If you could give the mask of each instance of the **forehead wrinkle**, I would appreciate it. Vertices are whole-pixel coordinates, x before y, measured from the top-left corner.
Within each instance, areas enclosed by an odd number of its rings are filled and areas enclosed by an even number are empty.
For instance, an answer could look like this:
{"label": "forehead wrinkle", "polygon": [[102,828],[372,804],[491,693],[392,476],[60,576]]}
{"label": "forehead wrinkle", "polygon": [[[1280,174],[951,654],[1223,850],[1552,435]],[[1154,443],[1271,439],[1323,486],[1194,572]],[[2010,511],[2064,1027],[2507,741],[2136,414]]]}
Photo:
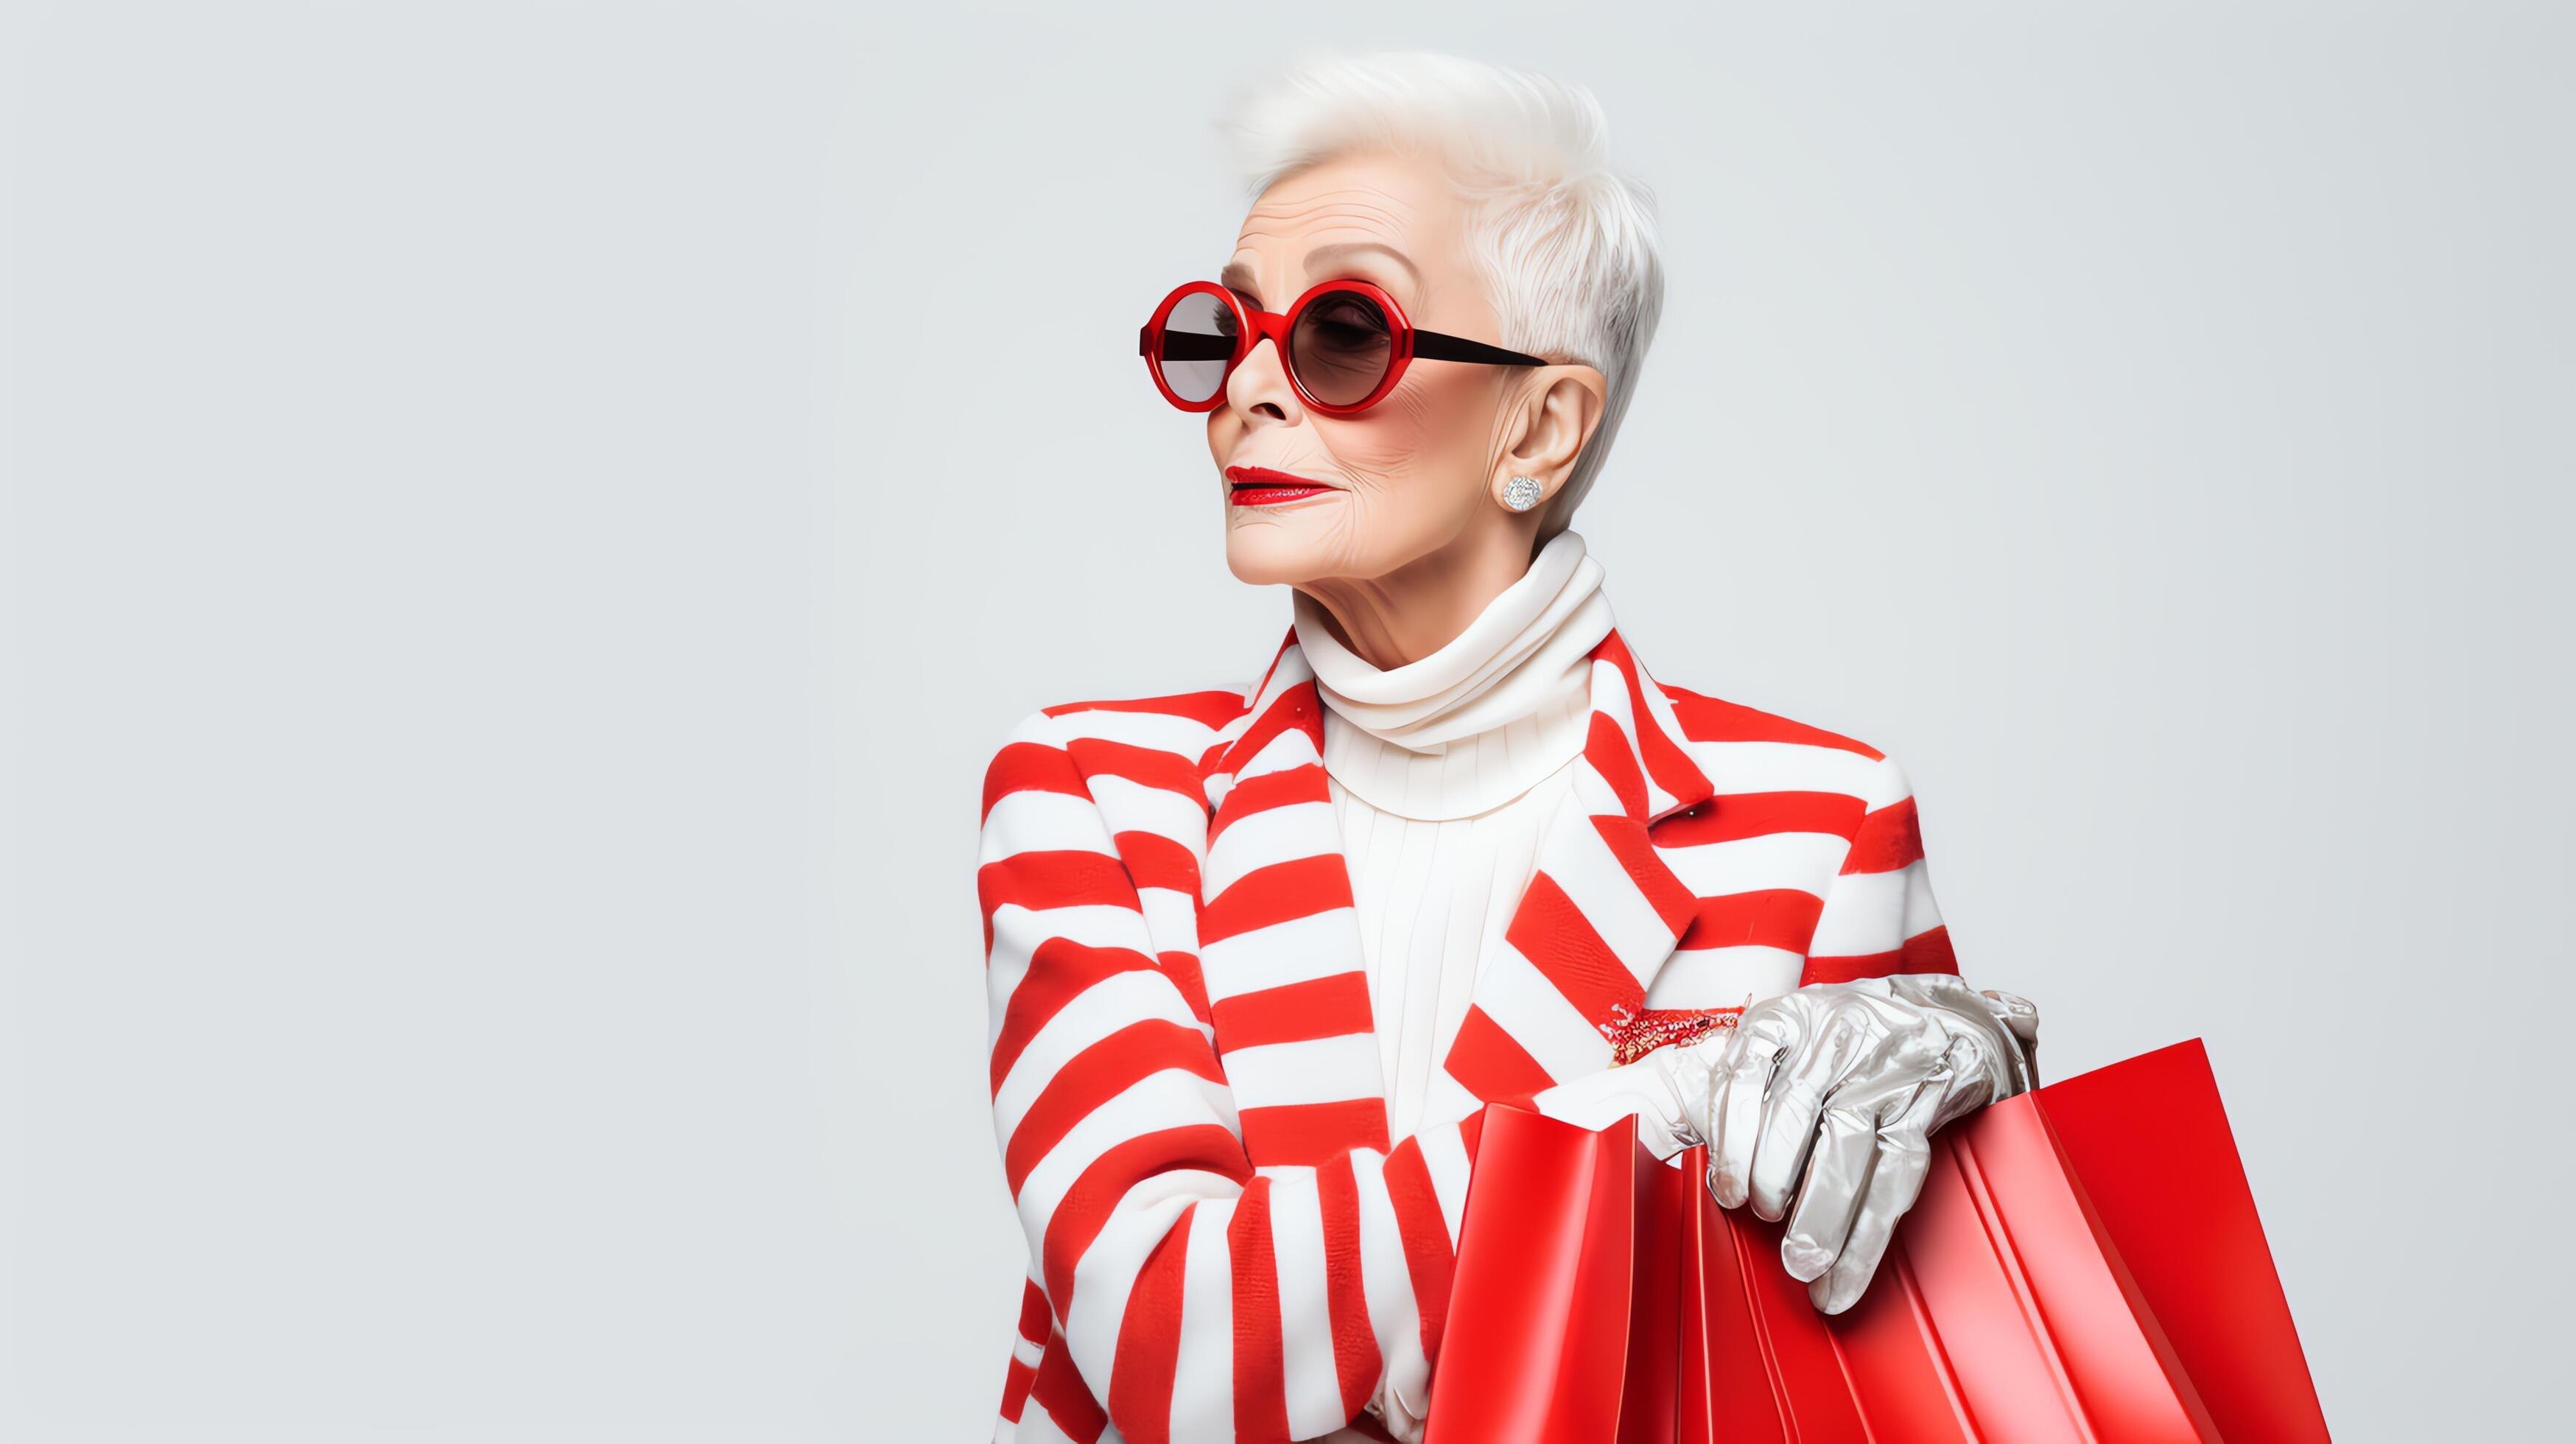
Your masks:
{"label": "forehead wrinkle", "polygon": [[1260,215],[1266,212],[1287,219],[1296,219],[1320,210],[1341,206],[1359,210],[1377,209],[1408,219],[1416,207],[1384,190],[1371,187],[1351,187],[1321,193],[1294,201],[1265,198],[1250,208],[1248,215]]}
{"label": "forehead wrinkle", "polygon": [[1295,216],[1248,216],[1239,232],[1238,247],[1249,245],[1255,239],[1278,241],[1300,239],[1313,243],[1333,238],[1333,232],[1348,233],[1351,238],[1380,240],[1391,244],[1414,230],[1409,217],[1386,210],[1360,207],[1333,207],[1312,209]]}
{"label": "forehead wrinkle", "polygon": [[1333,217],[1320,224],[1292,230],[1249,227],[1239,234],[1235,255],[1259,257],[1262,253],[1261,242],[1283,251],[1294,245],[1307,252],[1334,244],[1374,244],[1405,255],[1411,252],[1399,242],[1412,238],[1399,226],[1353,217]]}
{"label": "forehead wrinkle", "polygon": [[[1290,200],[1267,196],[1247,210],[1235,252],[1220,275],[1258,276],[1265,257],[1255,242],[1293,243],[1303,239],[1311,250],[1327,244],[1377,244],[1404,255],[1408,249],[1400,245],[1414,221],[1417,206],[1382,189],[1369,186],[1346,186]],[[1417,274],[1416,281],[1426,299],[1431,290]]]}
{"label": "forehead wrinkle", "polygon": [[1255,265],[1262,254],[1251,243],[1256,240],[1287,242],[1301,239],[1307,242],[1309,252],[1333,245],[1375,245],[1401,256],[1410,257],[1411,253],[1396,243],[1402,236],[1401,231],[1373,226],[1358,220],[1338,220],[1331,224],[1300,234],[1248,226],[1240,233],[1233,258]]}

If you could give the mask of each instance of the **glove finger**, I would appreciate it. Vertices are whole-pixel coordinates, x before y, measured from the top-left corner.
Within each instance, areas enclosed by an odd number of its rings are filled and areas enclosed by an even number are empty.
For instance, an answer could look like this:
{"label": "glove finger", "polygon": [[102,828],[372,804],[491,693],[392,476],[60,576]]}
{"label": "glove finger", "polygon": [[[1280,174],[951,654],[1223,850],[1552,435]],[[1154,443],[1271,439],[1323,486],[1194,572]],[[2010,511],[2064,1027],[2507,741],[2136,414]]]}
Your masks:
{"label": "glove finger", "polygon": [[2018,995],[1996,990],[1984,990],[1983,996],[1992,1000],[1994,1015],[2013,1040],[2020,1046],[2022,1067],[2018,1070],[2020,1085],[2026,1089],[2038,1087],[2036,1054],[2039,1019],[2035,1005]]}
{"label": "glove finger", "polygon": [[1781,1219],[1809,1155],[1825,1100],[1864,1041],[1856,1024],[1842,1018],[1830,1018],[1809,1045],[1795,1055],[1772,1088],[1753,1148],[1747,1193],[1753,1212],[1763,1220]]}
{"label": "glove finger", "polygon": [[1741,1031],[1718,1075],[1711,1101],[1707,1138],[1708,1188],[1721,1207],[1734,1208],[1745,1203],[1755,1145],[1758,1140],[1764,1102],[1780,1059],[1787,1051],[1787,1041],[1766,1029]]}
{"label": "glove finger", "polygon": [[1877,1119],[1866,1109],[1836,1105],[1823,1111],[1812,1157],[1806,1169],[1782,1239],[1782,1260],[1790,1275],[1801,1280],[1812,1280],[1825,1273],[1844,1249],[1867,1186],[1878,1141]]}
{"label": "glove finger", "polygon": [[1877,1130],[1869,1180],[1855,1210],[1849,1233],[1831,1267],[1810,1282],[1810,1301],[1823,1313],[1838,1314],[1850,1308],[1865,1292],[1885,1254],[1897,1224],[1917,1200],[1929,1169],[1929,1148],[1926,1121],[1938,1108],[1939,1085],[1925,1086],[1902,1116]]}
{"label": "glove finger", "polygon": [[2038,1010],[2030,1000],[2017,994],[1995,989],[1980,990],[1982,996],[1993,1002],[1992,1012],[2017,1036],[2028,1042],[2035,1037],[2038,1026]]}

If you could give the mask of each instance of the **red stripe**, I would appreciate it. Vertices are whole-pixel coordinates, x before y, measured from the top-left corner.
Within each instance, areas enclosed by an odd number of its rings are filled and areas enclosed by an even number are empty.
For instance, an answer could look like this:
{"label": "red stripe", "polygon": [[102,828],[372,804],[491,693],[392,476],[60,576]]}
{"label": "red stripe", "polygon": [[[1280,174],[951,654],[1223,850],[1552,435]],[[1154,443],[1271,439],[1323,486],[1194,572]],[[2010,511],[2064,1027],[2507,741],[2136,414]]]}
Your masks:
{"label": "red stripe", "polygon": [[1329,784],[1320,763],[1307,763],[1273,772],[1259,774],[1236,783],[1210,820],[1209,845],[1235,823],[1251,815],[1285,806],[1330,801]]}
{"label": "red stripe", "polygon": [[1372,1016],[1365,973],[1353,970],[1234,996],[1214,1004],[1212,1020],[1223,1047],[1228,1051],[1274,1043],[1300,1041],[1371,1031]]}
{"label": "red stripe", "polygon": [[1119,1422],[1122,1438],[1132,1444],[1169,1444],[1171,1401],[1179,1339],[1182,1326],[1187,1241],[1197,1203],[1188,1205],[1150,1254],[1139,1271],[1122,1315],[1111,1376],[1107,1411]]}
{"label": "red stripe", "polygon": [[1437,1360],[1440,1340],[1445,1328],[1446,1305],[1454,1273],[1455,1256],[1435,1189],[1417,1137],[1406,1137],[1389,1156],[1383,1170],[1386,1189],[1393,1208],[1419,1315],[1421,1345],[1425,1359]]}
{"label": "red stripe", "polygon": [[1024,1280],[1024,1293],[1019,1328],[1021,1338],[1033,1344],[1043,1346],[1053,1327],[1053,1320],[1045,1296],[1034,1280]]}
{"label": "red stripe", "polygon": [[1186,845],[1160,834],[1139,829],[1119,832],[1112,839],[1128,870],[1135,888],[1157,887],[1183,892],[1194,900],[1200,893],[1200,868],[1197,858]]}
{"label": "red stripe", "polygon": [[1196,767],[1190,758],[1162,749],[1095,738],[1073,738],[1063,746],[1086,779],[1111,776],[1190,797],[1203,797]]}
{"label": "red stripe", "polygon": [[1596,1027],[1614,1026],[1643,1003],[1644,989],[1593,928],[1589,920],[1549,873],[1542,871],[1532,877],[1507,930],[1506,940],[1536,967],[1579,1014]]}
{"label": "red stripe", "polygon": [[1811,941],[1822,910],[1822,899],[1813,893],[1795,889],[1765,889],[1696,900],[1694,918],[1677,946],[1682,949],[1706,949],[1734,946],[1766,946],[1804,954]]}
{"label": "red stripe", "polygon": [[1204,1036],[1193,1027],[1164,1020],[1144,1020],[1129,1025],[1098,1041],[1058,1068],[1016,1126],[1004,1151],[1007,1184],[1015,1198],[1029,1174],[1073,1127],[1103,1104],[1154,1073],[1177,1068],[1221,1085],[1225,1077]]}
{"label": "red stripe", "polygon": [[[1595,656],[1607,654],[1621,672],[1626,683],[1639,754],[1660,788],[1683,804],[1690,804],[1708,796],[1711,788],[1704,774],[1673,739],[1667,736],[1656,721],[1645,696],[1646,674],[1614,627]],[[1642,807],[1630,813],[1642,817]]]}
{"label": "red stripe", "polygon": [[1383,1365],[1369,1317],[1363,1275],[1357,1181],[1348,1152],[1318,1168],[1317,1181],[1326,1274],[1326,1298],[1345,1418],[1358,1414],[1369,1398]]}
{"label": "red stripe", "polygon": [[1274,652],[1261,677],[1243,697],[1237,716],[1250,710],[1268,690],[1289,650],[1297,645],[1296,628],[1292,621]]}
{"label": "red stripe", "polygon": [[1261,867],[1237,879],[1203,907],[1198,921],[1202,949],[1228,938],[1260,928],[1352,905],[1348,867],[1344,854],[1336,851]]}
{"label": "red stripe", "polygon": [[1841,870],[1843,874],[1888,872],[1902,868],[1924,856],[1915,799],[1911,796],[1867,814],[1859,827]]}
{"label": "red stripe", "polygon": [[1695,912],[1697,899],[1664,862],[1644,823],[1632,818],[1596,816],[1592,819],[1599,836],[1630,880],[1661,919],[1669,933],[1677,936],[1688,926]]}
{"label": "red stripe", "polygon": [[1047,716],[1056,717],[1087,711],[1160,714],[1184,717],[1212,727],[1220,726],[1243,713],[1247,706],[1247,698],[1239,693],[1223,690],[1208,690],[1139,699],[1079,701],[1059,704],[1041,709]]}
{"label": "red stripe", "polygon": [[1905,940],[1897,949],[1872,954],[1809,957],[1801,973],[1800,986],[1906,973],[1958,973],[1957,962],[1945,924],[1936,926]]}
{"label": "red stripe", "polygon": [[1855,979],[1886,976],[1902,971],[1902,951],[1891,950],[1886,952],[1863,955],[1810,956],[1804,963],[1800,977],[1800,986],[1851,981]]}
{"label": "red stripe", "polygon": [[1312,1103],[1244,1108],[1237,1114],[1245,1152],[1265,1165],[1320,1165],[1354,1148],[1367,1147],[1383,1151],[1387,1145],[1385,1103],[1378,1097]]}
{"label": "red stripe", "polygon": [[988,1067],[990,1091],[996,1092],[1029,1041],[1066,1003],[1100,981],[1124,972],[1155,970],[1155,963],[1132,949],[1094,948],[1051,935],[1037,944],[1028,973],[1013,992],[991,1050]]}
{"label": "red stripe", "polygon": [[1051,1340],[1038,1366],[1031,1393],[1057,1427],[1078,1444],[1095,1444],[1107,1427],[1107,1416],[1077,1371],[1064,1338],[1060,1334]]}
{"label": "red stripe", "polygon": [[1227,1230],[1232,1279],[1233,1385],[1236,1439],[1243,1441],[1285,1440],[1289,1435],[1284,1401],[1282,1329],[1270,1211],[1270,1179],[1257,1177],[1238,1198]]}
{"label": "red stripe", "polygon": [[1522,1099],[1553,1085],[1555,1081],[1534,1058],[1478,1005],[1471,1004],[1443,1064],[1452,1077],[1482,1100],[1490,1102]]}
{"label": "red stripe", "polygon": [[1860,798],[1839,792],[1777,791],[1721,795],[1693,810],[1676,815],[1660,825],[1656,839],[1662,847],[1707,845],[1781,833],[1828,833],[1849,841],[1859,833],[1866,808]]}
{"label": "red stripe", "polygon": [[1240,773],[1281,734],[1293,730],[1304,731],[1318,756],[1321,750],[1321,708],[1315,684],[1311,678],[1286,689],[1273,699],[1264,712],[1247,728],[1219,763],[1218,771]]}
{"label": "red stripe", "polygon": [[1900,950],[1902,971],[1910,973],[1938,973],[1957,974],[1959,970],[1946,925],[1937,925],[1906,939]]}
{"label": "red stripe", "polygon": [[1029,850],[981,866],[978,871],[979,901],[989,929],[991,914],[1006,903],[1034,911],[1077,906],[1119,906],[1140,911],[1131,878],[1117,856],[1092,850]]}
{"label": "red stripe", "polygon": [[1035,1367],[1015,1357],[1011,1360],[1006,1374],[1005,1389],[999,1413],[1002,1418],[1015,1424],[1021,1419],[1035,1373]]}
{"label": "red stripe", "polygon": [[1036,791],[1089,797],[1080,772],[1062,749],[1032,742],[1013,742],[1000,747],[988,765],[983,782],[982,816],[988,818],[993,806],[1001,797],[1015,791]]}
{"label": "red stripe", "polygon": [[1634,751],[1625,734],[1609,714],[1597,710],[1591,716],[1584,757],[1611,787],[1627,817],[1641,820],[1646,814],[1645,782]]}
{"label": "red stripe", "polygon": [[1687,739],[1704,742],[1782,742],[1825,747],[1857,753],[1874,761],[1883,756],[1879,751],[1857,740],[1743,705],[1697,694],[1673,685],[1659,682]]}
{"label": "red stripe", "polygon": [[[1675,806],[1690,806],[1708,795],[1709,785],[1705,777],[1684,751],[1656,725],[1640,700],[1637,704],[1640,733],[1639,741],[1647,769],[1653,774],[1659,787],[1673,798]],[[1632,697],[1638,691],[1632,682]]]}
{"label": "red stripe", "polygon": [[1071,1315],[1075,1267],[1110,1218],[1118,1202],[1142,1179],[1168,1170],[1199,1169],[1241,1181],[1252,1175],[1237,1138],[1219,1124],[1195,1124],[1152,1131],[1113,1145],[1085,1170],[1048,1219],[1040,1257],[1046,1292],[1062,1315]]}

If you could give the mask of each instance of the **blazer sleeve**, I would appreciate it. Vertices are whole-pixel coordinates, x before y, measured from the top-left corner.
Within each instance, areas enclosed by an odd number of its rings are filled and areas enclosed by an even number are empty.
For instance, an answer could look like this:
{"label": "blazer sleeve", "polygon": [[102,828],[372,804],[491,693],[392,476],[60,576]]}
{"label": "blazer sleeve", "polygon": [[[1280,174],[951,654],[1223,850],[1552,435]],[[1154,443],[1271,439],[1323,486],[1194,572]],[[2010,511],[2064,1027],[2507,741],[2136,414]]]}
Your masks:
{"label": "blazer sleeve", "polygon": [[1881,755],[1870,773],[1863,817],[1837,876],[1830,880],[1798,984],[1802,986],[1903,973],[1958,973],[1955,957],[1928,879],[1916,801],[1907,774],[1893,758]]}
{"label": "blazer sleeve", "polygon": [[[1361,1148],[1314,1166],[1255,1173],[1242,1146],[1235,1104],[1186,970],[1155,954],[1134,880],[1079,771],[1059,746],[1016,739],[996,755],[987,771],[977,879],[987,952],[989,1075],[997,1141],[1031,1260],[1032,1295],[1021,1332],[1043,1327],[1045,1360],[1031,1371],[1031,1397],[1058,1421],[1103,1421],[1127,1441],[1283,1440],[1323,1434],[1353,1418],[1384,1383],[1421,1402],[1442,1327],[1456,1236],[1479,1118],[1425,1130],[1383,1153]],[[1014,738],[1053,736],[1035,717]]]}

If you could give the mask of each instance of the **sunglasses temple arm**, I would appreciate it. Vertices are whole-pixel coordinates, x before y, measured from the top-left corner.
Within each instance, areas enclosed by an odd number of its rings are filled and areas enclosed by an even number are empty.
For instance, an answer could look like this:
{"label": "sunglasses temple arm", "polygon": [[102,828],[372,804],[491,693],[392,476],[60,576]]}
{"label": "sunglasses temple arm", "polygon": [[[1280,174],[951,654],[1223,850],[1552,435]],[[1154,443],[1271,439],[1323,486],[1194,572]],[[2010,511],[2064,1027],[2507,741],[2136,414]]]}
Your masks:
{"label": "sunglasses temple arm", "polygon": [[1539,366],[1553,364],[1542,358],[1442,333],[1417,330],[1413,336],[1413,354],[1418,358],[1498,365]]}

